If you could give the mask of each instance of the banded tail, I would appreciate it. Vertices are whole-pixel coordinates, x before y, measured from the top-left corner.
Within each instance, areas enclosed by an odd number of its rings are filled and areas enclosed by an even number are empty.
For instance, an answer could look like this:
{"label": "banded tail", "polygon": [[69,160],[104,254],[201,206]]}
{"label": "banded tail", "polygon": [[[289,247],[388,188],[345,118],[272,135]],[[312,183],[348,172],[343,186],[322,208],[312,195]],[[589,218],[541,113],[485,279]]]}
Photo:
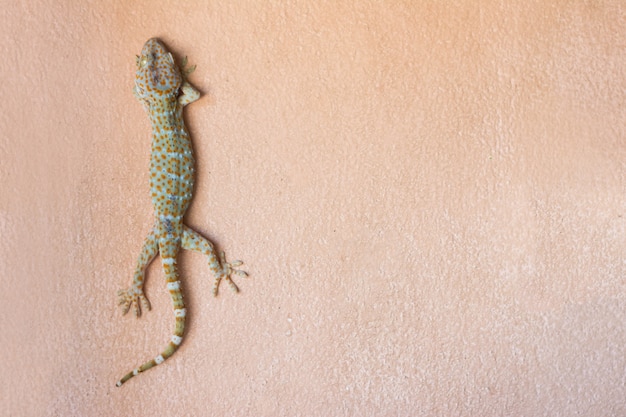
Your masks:
{"label": "banded tail", "polygon": [[165,272],[167,287],[170,293],[174,309],[175,320],[175,326],[174,333],[165,349],[156,357],[128,373],[117,382],[115,386],[120,387],[131,378],[153,367],[162,363],[167,359],[174,354],[182,342],[184,333],[186,312],[178,278],[176,259],[172,257],[162,259],[163,267]]}

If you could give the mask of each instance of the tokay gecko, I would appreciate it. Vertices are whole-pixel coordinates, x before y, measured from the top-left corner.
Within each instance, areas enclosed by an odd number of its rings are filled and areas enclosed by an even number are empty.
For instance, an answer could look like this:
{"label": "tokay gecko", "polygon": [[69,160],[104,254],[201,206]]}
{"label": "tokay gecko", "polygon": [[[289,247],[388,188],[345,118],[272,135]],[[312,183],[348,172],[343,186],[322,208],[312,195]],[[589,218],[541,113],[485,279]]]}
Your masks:
{"label": "tokay gecko", "polygon": [[209,266],[215,277],[213,294],[217,295],[220,282],[225,279],[234,291],[239,291],[230,275],[247,276],[246,272],[236,269],[242,261],[226,262],[224,253],[217,254],[213,244],[183,223],[183,217],[192,198],[194,175],[194,163],[190,139],[183,120],[183,107],[199,99],[200,93],[187,81],[187,77],[196,67],[187,67],[186,57],[183,61],[180,69],[162,43],[155,38],[146,42],[137,61],[134,95],[143,104],[152,125],[152,146],[150,166],[150,179],[151,195],[155,213],[155,220],[153,228],[145,240],[136,267],[131,288],[118,292],[124,315],[135,303],[135,315],[139,316],[142,310],[150,310],[150,304],[143,291],[145,269],[156,256],[160,254],[165,275],[167,288],[171,295],[175,318],[174,332],[166,348],[157,356],[125,375],[116,385],[120,386],[134,376],[162,363],[177,350],[183,339],[186,312],[177,271],[177,254],[181,248],[200,252],[208,257]]}

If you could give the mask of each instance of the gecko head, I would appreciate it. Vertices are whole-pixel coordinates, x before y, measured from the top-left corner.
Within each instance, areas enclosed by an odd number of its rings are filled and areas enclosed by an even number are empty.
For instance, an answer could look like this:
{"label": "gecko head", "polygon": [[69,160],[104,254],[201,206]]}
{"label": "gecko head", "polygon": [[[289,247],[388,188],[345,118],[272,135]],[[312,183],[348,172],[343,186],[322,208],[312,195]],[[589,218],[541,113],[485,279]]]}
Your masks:
{"label": "gecko head", "polygon": [[155,38],[151,38],[144,44],[140,56],[137,56],[137,66],[134,91],[136,96],[140,99],[147,100],[164,98],[168,96],[175,97],[182,82],[182,75],[172,56],[161,42]]}

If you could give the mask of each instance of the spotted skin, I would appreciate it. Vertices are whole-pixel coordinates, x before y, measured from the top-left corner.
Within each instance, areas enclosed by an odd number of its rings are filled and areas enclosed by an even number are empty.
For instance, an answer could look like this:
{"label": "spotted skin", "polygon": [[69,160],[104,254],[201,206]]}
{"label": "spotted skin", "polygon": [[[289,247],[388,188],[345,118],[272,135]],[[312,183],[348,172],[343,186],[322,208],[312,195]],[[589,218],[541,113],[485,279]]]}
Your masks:
{"label": "spotted skin", "polygon": [[183,62],[181,71],[162,43],[153,37],[146,42],[137,61],[134,95],[144,106],[152,125],[152,147],[150,167],[150,179],[151,195],[155,213],[155,224],[145,240],[136,266],[131,288],[118,292],[123,313],[127,313],[134,303],[137,318],[144,311],[150,310],[150,304],[143,291],[145,271],[156,255],[160,254],[165,275],[167,288],[171,295],[175,318],[174,332],[166,348],[156,357],[130,372],[117,382],[118,387],[134,376],[163,362],[177,350],[183,339],[186,312],[177,271],[177,254],[181,248],[199,252],[207,256],[210,269],[216,275],[212,293],[217,296],[220,283],[224,279],[236,293],[238,289],[230,276],[234,274],[247,277],[246,272],[236,269],[242,261],[227,262],[223,252],[218,255],[212,243],[183,223],[183,217],[192,198],[194,179],[194,163],[190,138],[184,124],[182,112],[184,106],[197,100],[201,94],[185,79],[196,67],[186,68],[186,58]]}

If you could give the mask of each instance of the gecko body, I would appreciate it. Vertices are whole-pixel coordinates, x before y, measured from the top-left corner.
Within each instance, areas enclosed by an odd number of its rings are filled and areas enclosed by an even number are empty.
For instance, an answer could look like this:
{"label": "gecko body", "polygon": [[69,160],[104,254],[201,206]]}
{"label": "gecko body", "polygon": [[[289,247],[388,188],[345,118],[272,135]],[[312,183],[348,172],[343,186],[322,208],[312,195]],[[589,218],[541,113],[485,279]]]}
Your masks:
{"label": "gecko body", "polygon": [[217,295],[220,282],[225,279],[234,291],[239,290],[231,278],[232,274],[246,276],[246,272],[236,269],[242,261],[226,262],[223,252],[218,255],[212,243],[183,223],[183,217],[193,196],[194,166],[191,142],[183,120],[183,107],[199,98],[201,93],[185,79],[196,67],[186,68],[186,58],[182,64],[182,71],[161,42],[154,37],[146,42],[137,61],[134,95],[143,104],[152,125],[152,146],[150,166],[150,186],[155,215],[154,226],[145,240],[136,267],[132,284],[129,289],[118,292],[124,315],[135,303],[135,314],[138,318],[143,310],[150,310],[150,304],[143,291],[145,269],[156,256],[160,253],[167,287],[172,299],[175,319],[175,327],[169,343],[160,354],[127,374],[116,383],[118,387],[134,376],[163,362],[177,350],[183,339],[186,313],[177,268],[177,255],[181,248],[200,252],[207,256],[210,269],[215,275],[213,294]]}

